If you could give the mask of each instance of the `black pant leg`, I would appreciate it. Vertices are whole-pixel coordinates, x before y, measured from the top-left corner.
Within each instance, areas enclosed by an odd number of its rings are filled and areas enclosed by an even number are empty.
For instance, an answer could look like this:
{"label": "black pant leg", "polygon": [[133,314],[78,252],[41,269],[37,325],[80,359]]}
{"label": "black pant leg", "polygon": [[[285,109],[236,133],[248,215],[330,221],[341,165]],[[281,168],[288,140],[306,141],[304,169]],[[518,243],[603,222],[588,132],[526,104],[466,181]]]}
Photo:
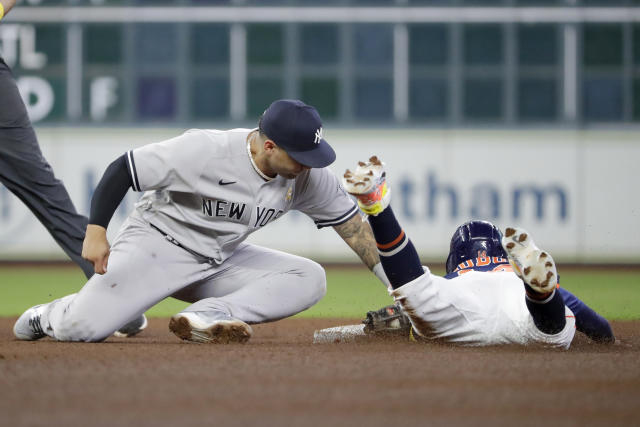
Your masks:
{"label": "black pant leg", "polygon": [[79,265],[88,278],[93,274],[93,266],[81,257],[82,244],[88,219],[77,212],[62,182],[56,178],[51,167],[43,156],[14,79],[8,66],[0,59],[0,181],[13,193],[24,202],[49,232],[55,240],[75,263]]}

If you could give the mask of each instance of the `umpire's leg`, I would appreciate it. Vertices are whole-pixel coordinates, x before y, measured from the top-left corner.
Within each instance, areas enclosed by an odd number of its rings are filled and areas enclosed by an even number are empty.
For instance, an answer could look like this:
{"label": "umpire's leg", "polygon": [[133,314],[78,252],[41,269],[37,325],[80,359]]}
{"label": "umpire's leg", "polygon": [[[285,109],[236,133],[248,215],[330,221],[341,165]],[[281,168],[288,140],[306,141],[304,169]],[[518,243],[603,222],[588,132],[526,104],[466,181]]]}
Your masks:
{"label": "umpire's leg", "polygon": [[14,79],[9,68],[0,57],[0,181],[13,193],[23,201],[46,228],[55,240],[73,261],[81,267],[87,277],[93,275],[93,266],[81,257],[82,244],[87,224],[87,218],[78,214],[62,182],[55,177],[51,167],[42,155],[36,137]]}

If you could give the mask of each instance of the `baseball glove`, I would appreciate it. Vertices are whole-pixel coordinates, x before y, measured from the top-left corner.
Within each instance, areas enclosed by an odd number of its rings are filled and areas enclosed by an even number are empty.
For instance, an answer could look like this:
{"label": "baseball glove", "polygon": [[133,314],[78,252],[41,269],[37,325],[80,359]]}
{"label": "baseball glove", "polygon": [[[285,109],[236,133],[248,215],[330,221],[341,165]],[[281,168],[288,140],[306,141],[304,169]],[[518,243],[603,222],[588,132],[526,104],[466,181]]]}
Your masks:
{"label": "baseball glove", "polygon": [[378,335],[409,336],[411,329],[411,324],[409,319],[402,311],[398,304],[394,304],[382,308],[376,311],[371,311],[367,312],[366,317],[362,322],[364,325],[364,333],[372,335]]}

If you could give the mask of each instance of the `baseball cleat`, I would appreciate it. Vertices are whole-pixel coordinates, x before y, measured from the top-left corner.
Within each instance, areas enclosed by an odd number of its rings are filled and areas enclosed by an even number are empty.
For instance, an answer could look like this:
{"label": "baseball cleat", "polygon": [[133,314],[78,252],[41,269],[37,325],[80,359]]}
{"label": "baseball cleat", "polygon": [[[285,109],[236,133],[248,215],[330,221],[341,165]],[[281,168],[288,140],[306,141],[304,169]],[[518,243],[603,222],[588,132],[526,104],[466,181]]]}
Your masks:
{"label": "baseball cleat", "polygon": [[183,312],[175,315],[171,318],[169,325],[169,329],[177,336],[183,340],[205,343],[225,344],[230,343],[244,343],[248,341],[252,335],[252,328],[246,323],[220,312]]}
{"label": "baseball cleat", "polygon": [[515,272],[521,279],[535,291],[543,294],[547,294],[553,291],[558,284],[556,266],[551,256],[546,252],[537,247],[527,232],[523,229],[510,227],[506,229],[502,239],[502,245],[508,256],[509,261]]}
{"label": "baseball cleat", "polygon": [[41,316],[47,304],[40,304],[42,305],[37,305],[27,310],[19,317],[14,326],[13,330],[15,337],[21,340],[33,341],[47,336],[42,327],[41,322]]}
{"label": "baseball cleat", "polygon": [[148,323],[146,316],[143,314],[131,322],[130,322],[125,325],[114,333],[114,336],[121,338],[130,337],[137,335],[141,332],[147,327]]}
{"label": "baseball cleat", "polygon": [[356,197],[360,209],[365,213],[369,215],[376,215],[383,211],[390,203],[390,190],[386,182],[386,173],[384,169],[384,164],[376,156],[372,156],[368,162],[359,162],[357,167],[353,173],[347,169],[343,176],[342,182],[343,186],[348,193]]}

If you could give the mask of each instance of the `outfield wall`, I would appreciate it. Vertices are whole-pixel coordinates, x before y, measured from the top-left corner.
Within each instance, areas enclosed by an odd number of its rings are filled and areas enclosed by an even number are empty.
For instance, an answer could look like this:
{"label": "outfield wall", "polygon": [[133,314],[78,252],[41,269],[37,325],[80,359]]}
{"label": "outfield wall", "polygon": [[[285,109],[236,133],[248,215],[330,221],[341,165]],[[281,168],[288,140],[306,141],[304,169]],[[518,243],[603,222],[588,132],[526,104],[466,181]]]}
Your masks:
{"label": "outfield wall", "polygon": [[[431,130],[328,130],[324,133],[339,156],[331,169],[340,174],[360,160],[376,153],[386,162],[393,195],[392,207],[424,259],[442,260],[446,255],[451,234],[457,225],[471,218],[489,219],[501,226],[520,225],[530,230],[541,245],[550,250],[557,259],[574,262],[624,262],[640,264],[640,196],[637,183],[640,177],[640,131],[500,131],[478,130],[437,131]],[[83,129],[51,128],[38,130],[43,151],[57,174],[65,183],[79,211],[87,214],[93,189],[109,162],[130,148],[172,137],[180,133],[182,129]],[[356,261],[355,257],[332,229],[317,231],[311,220],[294,211],[253,235],[251,242],[326,261]],[[0,185],[0,259],[56,259],[65,257],[44,229],[15,196]],[[130,191],[108,229],[112,237],[138,197]]]}

